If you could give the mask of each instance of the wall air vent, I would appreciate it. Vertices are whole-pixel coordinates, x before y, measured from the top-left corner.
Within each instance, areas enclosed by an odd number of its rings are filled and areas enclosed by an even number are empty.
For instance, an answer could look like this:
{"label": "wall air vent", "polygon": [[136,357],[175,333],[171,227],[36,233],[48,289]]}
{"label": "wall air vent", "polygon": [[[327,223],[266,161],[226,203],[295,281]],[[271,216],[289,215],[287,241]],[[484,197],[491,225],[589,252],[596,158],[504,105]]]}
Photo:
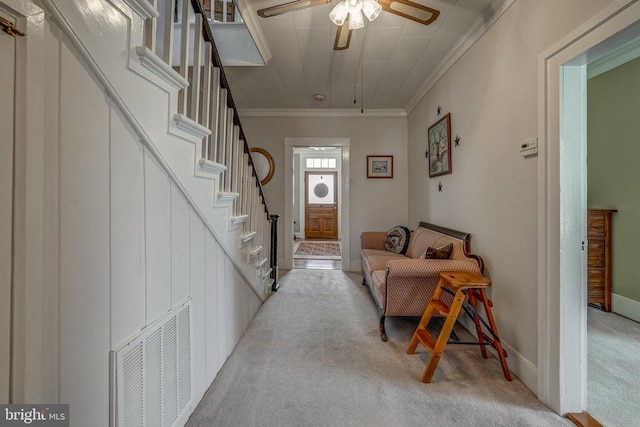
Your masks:
{"label": "wall air vent", "polygon": [[112,415],[111,427],[139,426],[164,427],[183,425],[190,414],[192,395],[192,353],[191,300],[188,300],[142,331],[126,344],[111,353]]}

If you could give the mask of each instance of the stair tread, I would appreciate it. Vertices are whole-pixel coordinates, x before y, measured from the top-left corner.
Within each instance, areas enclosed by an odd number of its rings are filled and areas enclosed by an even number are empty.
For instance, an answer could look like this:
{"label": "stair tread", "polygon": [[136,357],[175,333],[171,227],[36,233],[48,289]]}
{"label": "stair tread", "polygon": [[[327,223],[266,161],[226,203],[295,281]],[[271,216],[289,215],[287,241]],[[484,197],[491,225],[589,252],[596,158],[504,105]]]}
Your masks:
{"label": "stair tread", "polygon": [[434,306],[438,311],[440,314],[444,315],[448,315],[450,311],[450,307],[440,300],[434,300],[436,301],[431,301],[430,304]]}
{"label": "stair tread", "polygon": [[427,349],[431,351],[433,351],[435,347],[436,343],[436,341],[426,329],[418,329],[415,333],[419,340],[422,345]]}

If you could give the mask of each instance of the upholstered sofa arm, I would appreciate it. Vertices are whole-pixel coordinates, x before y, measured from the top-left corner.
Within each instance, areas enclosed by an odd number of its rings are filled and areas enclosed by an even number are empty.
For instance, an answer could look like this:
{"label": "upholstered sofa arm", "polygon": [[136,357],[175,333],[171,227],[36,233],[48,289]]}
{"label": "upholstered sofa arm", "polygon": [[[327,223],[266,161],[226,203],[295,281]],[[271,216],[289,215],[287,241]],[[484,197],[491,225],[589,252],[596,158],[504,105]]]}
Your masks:
{"label": "upholstered sofa arm", "polygon": [[387,233],[388,232],[382,231],[375,231],[371,232],[363,232],[361,235],[361,249],[370,249],[385,250],[384,245]]}
{"label": "upholstered sofa arm", "polygon": [[472,260],[454,260],[424,259],[395,259],[387,262],[388,276],[388,281],[397,278],[428,277],[437,277],[439,272],[444,271],[449,271],[472,272],[480,273],[480,269],[477,263]]}

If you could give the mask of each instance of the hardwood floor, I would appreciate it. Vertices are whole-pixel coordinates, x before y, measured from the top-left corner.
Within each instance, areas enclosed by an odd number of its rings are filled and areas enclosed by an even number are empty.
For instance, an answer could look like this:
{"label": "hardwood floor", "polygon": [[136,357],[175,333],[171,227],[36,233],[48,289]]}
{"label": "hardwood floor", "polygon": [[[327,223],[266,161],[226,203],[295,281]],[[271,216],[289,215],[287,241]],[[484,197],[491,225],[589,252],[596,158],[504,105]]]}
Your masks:
{"label": "hardwood floor", "polygon": [[293,264],[293,269],[311,269],[334,270],[342,270],[342,262],[339,260],[308,259],[303,259],[295,258]]}
{"label": "hardwood floor", "polygon": [[[293,269],[306,269],[329,270],[342,270],[342,264],[341,260],[337,259],[327,259],[305,258],[294,258],[293,263]],[[323,239],[321,240],[329,242],[334,241],[339,241],[339,239]],[[297,239],[296,243],[304,242],[306,239]],[[310,241],[319,241],[319,239],[307,239]]]}
{"label": "hardwood floor", "polygon": [[581,427],[603,427],[603,425],[601,424],[587,413],[583,412],[581,413],[571,413],[567,414],[567,418],[573,422],[576,426]]}

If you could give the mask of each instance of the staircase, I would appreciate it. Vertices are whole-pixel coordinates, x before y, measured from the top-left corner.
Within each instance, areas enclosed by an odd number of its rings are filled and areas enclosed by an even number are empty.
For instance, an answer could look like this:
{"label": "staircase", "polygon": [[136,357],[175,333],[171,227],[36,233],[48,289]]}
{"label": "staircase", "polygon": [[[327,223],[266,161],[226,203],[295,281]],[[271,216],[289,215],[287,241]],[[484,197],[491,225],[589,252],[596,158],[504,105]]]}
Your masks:
{"label": "staircase", "polygon": [[[184,425],[262,304],[277,287],[277,216],[270,213],[212,36],[212,32],[199,0],[38,0],[45,13],[30,26],[29,40],[34,47],[27,60],[46,58],[34,61],[32,79],[48,87],[42,95],[50,109],[42,117],[51,136],[41,143],[51,157],[43,155],[46,175],[42,217],[51,217],[50,244],[43,253],[47,292],[53,292],[60,304],[47,304],[46,316],[35,310],[44,319],[42,329],[32,332],[34,342],[46,342],[46,352],[30,352],[34,366],[51,366],[51,372],[40,384],[38,375],[33,375],[32,390],[48,389],[48,402],[68,403],[74,410],[72,425],[160,425]],[[33,162],[35,170],[43,169],[37,158]],[[36,302],[51,299],[48,293]]]}
{"label": "staircase", "polygon": [[[270,214],[265,196],[256,172],[246,139],[213,38],[209,19],[200,0],[116,0],[108,2],[45,0],[44,5],[54,20],[69,37],[81,55],[126,117],[129,123],[159,162],[169,173],[260,299],[264,301],[272,290],[277,289],[277,257],[272,249],[277,235],[277,216]],[[118,12],[129,18],[120,22],[100,22],[87,19],[88,12],[109,13],[109,8],[95,10],[100,3],[111,3]],[[113,26],[122,25],[122,32],[114,33]]]}

